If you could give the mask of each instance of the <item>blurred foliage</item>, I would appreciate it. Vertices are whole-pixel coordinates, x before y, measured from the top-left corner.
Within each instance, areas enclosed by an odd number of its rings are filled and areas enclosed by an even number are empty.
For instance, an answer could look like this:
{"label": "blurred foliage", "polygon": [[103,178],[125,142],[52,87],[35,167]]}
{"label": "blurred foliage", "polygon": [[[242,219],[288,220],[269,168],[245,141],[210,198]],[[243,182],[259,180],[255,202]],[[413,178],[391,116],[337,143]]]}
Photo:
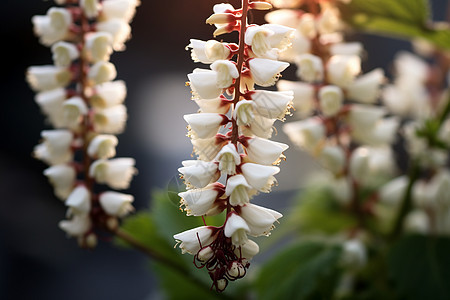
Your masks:
{"label": "blurred foliage", "polygon": [[431,15],[428,1],[424,0],[353,0],[349,5],[339,5],[344,19],[351,27],[376,34],[387,35],[395,37],[408,39],[413,38],[423,38],[442,49],[450,50],[450,31],[447,25],[437,24],[433,24],[430,19]]}

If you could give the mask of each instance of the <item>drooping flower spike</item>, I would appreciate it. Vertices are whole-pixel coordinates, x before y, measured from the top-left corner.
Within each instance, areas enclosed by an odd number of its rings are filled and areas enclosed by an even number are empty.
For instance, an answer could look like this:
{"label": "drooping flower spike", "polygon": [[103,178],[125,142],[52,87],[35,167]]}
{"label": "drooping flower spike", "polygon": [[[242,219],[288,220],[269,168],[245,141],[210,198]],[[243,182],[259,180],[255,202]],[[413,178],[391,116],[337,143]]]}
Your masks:
{"label": "drooping flower spike", "polygon": [[102,0],[82,1],[55,1],[62,6],[50,8],[45,16],[34,16],[32,20],[35,32],[42,44],[51,48],[54,65],[28,67],[26,76],[31,88],[37,92],[35,99],[42,112],[55,129],[45,130],[41,132],[42,142],[35,147],[34,156],[50,166],[43,172],[53,186],[55,195],[64,202],[68,208],[67,214],[68,220],[61,221],[59,225],[68,235],[77,238],[81,247],[93,248],[97,243],[96,229],[117,226],[117,219],[126,215],[132,211],[133,196],[112,191],[106,191],[99,194],[94,193],[94,184],[104,184],[114,189],[128,189],[132,177],[136,172],[134,158],[115,158],[118,139],[114,134],[120,134],[124,129],[127,116],[126,107],[122,104],[127,94],[125,83],[120,80],[113,81],[117,74],[116,67],[108,61],[114,50],[124,50],[124,44],[130,37],[130,22],[139,4],[138,0]]}
{"label": "drooping flower spike", "polygon": [[212,287],[222,292],[229,282],[243,277],[253,256],[259,252],[259,246],[247,236],[269,235],[281,214],[270,209],[251,204],[251,199],[260,192],[268,193],[277,182],[274,176],[279,172],[279,167],[273,165],[284,159],[283,152],[287,149],[287,145],[269,140],[272,135],[274,122],[285,118],[289,114],[294,96],[292,92],[279,92],[254,90],[255,85],[266,87],[274,85],[282,72],[290,64],[277,60],[278,56],[289,47],[295,30],[286,26],[246,24],[249,9],[267,10],[271,8],[270,3],[244,0],[241,9],[236,9],[229,4],[218,4],[213,7],[214,14],[209,17],[206,22],[215,26],[214,37],[234,31],[239,32],[239,45],[214,40],[204,41],[192,39],[187,47],[194,62],[210,64],[210,68],[198,68],[188,75],[193,99],[200,108],[199,113],[184,115],[197,160],[182,161],[183,167],[179,168],[188,190],[180,193],[182,209],[190,216],[210,216],[224,212],[225,220],[223,226],[213,227],[207,225],[174,235],[182,251],[194,255],[195,265],[199,268],[206,268],[212,280]]}

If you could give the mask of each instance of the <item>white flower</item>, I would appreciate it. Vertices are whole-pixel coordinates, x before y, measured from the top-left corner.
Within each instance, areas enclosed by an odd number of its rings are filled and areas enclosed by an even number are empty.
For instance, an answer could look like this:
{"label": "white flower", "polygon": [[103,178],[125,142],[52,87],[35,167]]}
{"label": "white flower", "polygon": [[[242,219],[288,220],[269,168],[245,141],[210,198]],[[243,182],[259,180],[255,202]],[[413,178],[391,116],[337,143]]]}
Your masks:
{"label": "white flower", "polygon": [[404,223],[404,227],[407,232],[410,232],[424,234],[428,234],[430,230],[430,221],[429,217],[424,210],[417,209],[408,213],[408,214],[405,219]]}
{"label": "white flower", "polygon": [[190,39],[190,44],[185,48],[191,48],[191,57],[194,62],[201,62],[207,64],[212,63],[217,60],[226,60],[230,55],[230,50],[225,43],[221,43],[215,40],[202,41],[195,39]]}
{"label": "white flower", "polygon": [[257,237],[257,236],[266,235],[266,236],[270,235],[270,232],[274,227],[273,223],[283,216],[282,214],[274,210],[252,204],[248,203],[240,208],[240,216],[244,219],[250,230],[249,230],[248,234]]}
{"label": "white flower", "polygon": [[248,240],[247,233],[250,233],[250,228],[242,217],[233,212],[228,217],[224,229],[224,233],[226,237],[230,237],[233,245],[238,246],[244,245]]}
{"label": "white flower", "polygon": [[97,160],[92,163],[89,170],[89,176],[93,178],[100,184],[106,184],[115,189],[126,189],[129,187],[132,176],[138,172],[134,166],[136,161],[132,158],[116,158],[108,160],[101,159]]}
{"label": "white flower", "polygon": [[203,247],[207,246],[213,242],[215,238],[215,231],[213,227],[207,226],[202,226],[200,227],[194,228],[175,235],[172,237],[179,243],[179,247],[182,251],[182,254],[187,253],[194,255]]}
{"label": "white flower", "polygon": [[68,130],[45,130],[41,132],[41,136],[44,140],[41,144],[37,145],[34,150],[34,156],[50,165],[60,164],[70,162],[73,158],[73,153],[71,150],[71,145],[73,141],[73,134]]}
{"label": "white flower", "polygon": [[71,220],[64,220],[59,222],[59,227],[64,231],[70,236],[79,237],[83,235],[90,229],[92,224],[89,215],[81,215],[77,214],[73,216]]}
{"label": "white flower", "polygon": [[279,91],[293,91],[294,95],[293,102],[293,107],[295,108],[296,114],[299,114],[301,116],[305,116],[310,115],[314,108],[314,104],[315,94],[314,86],[310,84],[298,81],[293,81],[281,80],[277,82],[277,87]]}
{"label": "white flower", "polygon": [[68,206],[69,208],[68,216],[73,214],[77,215],[81,214],[85,215],[89,213],[91,209],[91,195],[89,190],[84,185],[80,185],[74,189],[65,202],[66,206]]}
{"label": "white flower", "polygon": [[320,107],[322,111],[325,116],[334,116],[339,112],[342,107],[343,100],[344,96],[342,91],[338,86],[328,85],[321,88],[320,89],[318,94]]}
{"label": "white flower", "polygon": [[73,189],[75,184],[76,178],[76,173],[75,169],[71,166],[64,164],[55,165],[48,168],[43,171],[44,175],[48,178],[49,182],[53,185],[55,194],[59,199],[64,200],[69,196]]}
{"label": "white flower", "polygon": [[257,57],[264,58],[273,59],[277,59],[278,50],[272,48],[269,42],[269,37],[274,34],[274,32],[265,27],[254,25],[247,28],[245,35],[245,44],[251,46],[251,50]]}
{"label": "white flower", "polygon": [[247,259],[245,260],[250,260],[259,252],[259,248],[258,244],[253,241],[249,239],[248,239],[246,243],[235,249],[235,253],[238,257],[243,258]]}
{"label": "white flower", "polygon": [[292,40],[294,37],[295,30],[292,28],[278,24],[265,24],[261,26],[261,27],[269,30],[273,32],[268,38],[268,42],[270,46],[270,47],[278,49],[279,51],[283,51],[287,49],[287,48],[291,46]]}
{"label": "white flower", "polygon": [[344,266],[353,269],[358,269],[364,266],[367,262],[367,253],[365,245],[359,240],[354,238],[346,241],[343,245],[343,251],[342,255],[341,260]]}
{"label": "white flower", "polygon": [[202,188],[212,182],[217,180],[221,176],[218,172],[218,167],[217,163],[213,162],[207,162],[199,160],[187,160],[182,162],[183,167],[179,168],[178,171],[182,174],[186,184],[188,187],[193,186],[197,188]]}
{"label": "white flower", "polygon": [[220,126],[225,125],[229,122],[228,118],[224,115],[219,114],[215,113],[193,113],[195,114],[184,115],[183,117],[189,125],[191,131],[192,130],[195,138],[205,139],[206,138],[210,138],[214,136],[218,133]]}
{"label": "white flower", "polygon": [[351,55],[362,56],[362,54],[364,50],[362,43],[358,42],[348,42],[344,43],[337,43],[330,46],[330,53],[332,56],[337,55]]}
{"label": "white flower", "polygon": [[360,143],[369,145],[374,146],[379,146],[387,144],[392,144],[394,141],[400,124],[400,120],[397,116],[381,119],[372,127],[365,128],[363,127],[356,127],[352,128],[351,134],[354,139]]}
{"label": "white flower", "polygon": [[64,67],[59,67],[51,65],[46,65],[42,66],[32,66],[27,69],[26,78],[32,89],[36,91],[46,91],[59,88],[64,87],[70,82],[71,78],[71,74],[69,70]]}
{"label": "white flower", "polygon": [[[255,136],[263,138],[267,138],[267,139],[271,137],[273,132],[273,125],[276,120],[277,119],[270,119],[263,117],[256,113],[255,113],[253,118],[250,124],[240,126],[241,131],[244,136]],[[243,101],[245,100],[241,100],[241,102]]]}
{"label": "white flower", "polygon": [[249,202],[251,197],[256,193],[252,188],[247,182],[243,175],[238,174],[228,178],[226,186],[225,193],[229,198],[229,201],[232,206],[240,206],[244,205]]}
{"label": "white flower", "polygon": [[363,103],[375,103],[380,93],[380,86],[383,82],[385,78],[383,70],[378,68],[357,78],[354,82],[347,87],[347,95],[349,99]]}
{"label": "white flower", "polygon": [[421,82],[401,78],[396,80],[395,85],[389,85],[384,88],[382,92],[382,96],[383,102],[392,113],[404,116],[411,116],[420,119],[425,119],[431,116],[432,110],[430,96],[427,91],[427,88]]}
{"label": "white flower", "polygon": [[379,191],[379,198],[381,202],[390,205],[394,206],[400,204],[405,195],[408,184],[408,177],[404,175],[393,179],[381,187]]}
{"label": "white flower", "polygon": [[63,104],[63,113],[66,126],[70,128],[74,128],[79,125],[82,120],[84,116],[86,116],[88,112],[88,108],[85,102],[81,97],[76,96],[66,100]]}
{"label": "white flower", "polygon": [[125,216],[134,210],[134,208],[131,203],[134,201],[134,197],[132,195],[120,193],[112,191],[108,191],[100,194],[99,199],[100,204],[103,209],[107,214],[112,216],[123,217]]}
{"label": "white flower", "polygon": [[283,157],[282,152],[288,149],[290,147],[285,144],[257,137],[253,137],[248,139],[244,145],[246,149],[248,157],[251,161],[260,164],[266,165],[277,164]]}
{"label": "white flower", "polygon": [[326,135],[326,129],[324,125],[320,119],[314,118],[310,118],[302,120],[288,123],[283,126],[283,130],[292,142],[299,147],[304,149],[311,153],[314,153],[322,142],[325,141]]}
{"label": "white flower", "polygon": [[103,61],[98,61],[100,62],[97,62],[89,69],[88,74],[88,78],[95,84],[99,84],[113,80],[116,76],[117,74],[115,66],[112,63]]}
{"label": "white flower", "polygon": [[317,34],[316,27],[316,22],[315,17],[313,14],[309,13],[303,13],[299,19],[299,24],[297,25],[297,29],[301,34],[309,39],[311,39],[315,38]]}
{"label": "white flower", "polygon": [[218,97],[222,92],[222,88],[217,86],[218,75],[216,71],[200,69],[196,68],[198,69],[194,69],[193,73],[188,74],[188,77],[193,94],[194,97],[199,97],[205,99],[213,99]]}
{"label": "white flower", "polygon": [[184,206],[184,210],[187,212],[187,216],[197,216],[210,215],[209,212],[216,211],[214,210],[217,205],[216,201],[220,195],[218,191],[223,190],[223,185],[218,183],[208,184],[205,188],[199,189],[192,189],[178,194],[181,198],[180,204],[181,203],[180,207]]}
{"label": "white flower", "polygon": [[118,105],[123,103],[127,93],[125,82],[121,80],[116,80],[118,81],[107,82],[94,86],[94,95],[90,99],[91,104],[95,107],[102,108],[110,107]]}
{"label": "white flower", "polygon": [[37,36],[39,36],[41,43],[47,46],[49,46],[58,41],[65,39],[69,34],[69,28],[72,22],[72,17],[70,11],[66,9],[62,8],[52,7],[47,12],[46,16],[41,16],[37,15],[32,17],[32,22],[34,26],[34,31]]}
{"label": "white flower", "polygon": [[353,151],[353,152],[350,158],[350,168],[349,166],[350,175],[354,178],[358,180],[361,179],[368,174],[370,156],[370,152],[368,148],[362,147],[360,147]]}
{"label": "white flower", "polygon": [[294,62],[297,60],[297,56],[311,52],[311,40],[310,40],[297,31],[295,31],[291,42],[291,47],[288,48],[279,53],[279,59],[284,60],[282,61]]}
{"label": "white flower", "polygon": [[[298,26],[299,21],[298,14],[296,11],[288,9],[279,9],[267,13],[265,16],[265,20],[269,23],[274,24],[278,24],[289,27],[294,28]],[[272,4],[277,7],[282,7],[278,5],[275,3],[282,2],[286,2],[283,0],[271,0]]]}
{"label": "white flower", "polygon": [[237,103],[233,112],[233,118],[235,118],[237,123],[237,125],[248,125],[253,122],[255,118],[253,110],[253,104],[252,106],[253,101],[247,100],[242,100]]}
{"label": "white flower", "polygon": [[122,105],[117,105],[115,106],[109,107],[102,109],[98,109],[98,108],[94,110],[94,115],[93,120],[95,131],[103,133],[116,134],[120,133],[124,130],[127,119],[127,113],[126,106]]}
{"label": "white flower", "polygon": [[260,115],[266,118],[273,119],[277,119],[284,120],[284,116],[289,113],[289,110],[292,104],[292,101],[294,97],[294,93],[292,91],[280,92],[268,91],[261,90],[257,91],[253,91],[251,95],[251,99],[253,100],[252,105],[255,111]]}
{"label": "white flower", "polygon": [[219,164],[218,168],[221,172],[225,174],[232,175],[236,174],[236,166],[240,165],[241,163],[241,158],[237,150],[235,145],[231,143],[229,143],[223,147],[222,148],[215,159],[219,162]]}
{"label": "white flower", "polygon": [[65,126],[65,122],[63,112],[63,104],[66,99],[66,90],[63,88],[59,88],[54,90],[44,91],[36,94],[35,100],[43,114],[47,116],[49,121],[53,127],[57,128],[61,128]]}
{"label": "white flower", "polygon": [[350,161],[350,173],[354,179],[358,180],[360,183],[371,186],[376,186],[385,181],[385,178],[391,177],[395,171],[395,162],[393,156],[392,149],[389,147],[376,147],[378,148],[358,147],[352,154]]}
{"label": "white flower", "polygon": [[116,136],[110,135],[101,134],[96,136],[91,140],[87,149],[88,155],[93,158],[100,158],[104,159],[113,157],[116,153],[115,147],[117,146],[118,140]]}
{"label": "white flower", "polygon": [[275,84],[279,77],[281,72],[285,70],[289,65],[289,63],[260,58],[254,58],[249,60],[249,65],[252,77],[255,83],[258,85],[266,87],[271,86]]}
{"label": "white flower", "polygon": [[122,20],[114,18],[109,20],[97,23],[96,27],[98,31],[106,32],[112,35],[113,41],[112,45],[115,51],[124,51],[125,47],[124,43],[129,39],[131,31],[130,25],[126,22]]}
{"label": "white flower", "polygon": [[353,55],[334,55],[328,60],[327,65],[327,75],[329,82],[335,85],[342,87],[347,87],[353,83],[356,76],[360,73],[361,69],[361,60],[359,56]]}
{"label": "white flower", "polygon": [[323,63],[320,57],[307,53],[306,54],[302,54],[297,57],[296,62],[298,67],[297,74],[298,77],[303,80],[310,83],[315,82],[321,82],[323,79],[324,70],[323,69]]}
{"label": "white flower", "polygon": [[339,10],[335,7],[329,5],[323,7],[320,16],[317,21],[317,28],[319,32],[323,35],[326,34],[330,34],[340,30],[341,24],[339,13]]}
{"label": "white flower", "polygon": [[114,19],[120,19],[127,23],[131,21],[134,16],[136,11],[136,7],[140,4],[140,0],[106,0],[102,2],[101,19],[107,19],[105,20]]}
{"label": "white flower", "polygon": [[328,145],[323,147],[318,155],[318,159],[321,164],[330,171],[335,174],[341,174],[345,165],[346,159],[344,150],[338,146],[332,146]]}
{"label": "white flower", "polygon": [[86,35],[85,36],[85,43],[84,52],[88,59],[92,62],[104,61],[108,61],[113,51],[112,47],[113,39],[111,33],[99,31],[101,32],[92,32]]}
{"label": "white flower", "polygon": [[77,48],[74,44],[61,41],[52,45],[51,50],[53,55],[53,59],[55,66],[62,67],[69,67],[73,60],[77,59],[79,56],[79,52]]}
{"label": "white flower", "polygon": [[279,167],[273,166],[268,166],[251,163],[245,163],[241,165],[242,173],[246,179],[247,183],[255,189],[266,193],[270,192],[271,188],[277,181],[273,175],[277,174],[280,170]]}
{"label": "white flower", "polygon": [[355,128],[361,130],[371,130],[377,123],[386,113],[386,111],[384,108],[375,106],[359,104],[353,104],[351,107],[350,112],[348,116],[348,121],[353,130]]}
{"label": "white flower", "polygon": [[218,98],[212,99],[194,99],[194,100],[199,107],[201,113],[213,113],[226,114],[229,110],[231,106],[232,102],[226,99],[219,97]]}
{"label": "white flower", "polygon": [[422,59],[418,56],[408,52],[402,51],[396,55],[394,62],[395,67],[396,75],[400,77],[407,78],[413,81],[417,81],[423,83],[427,80],[429,67],[427,63]]}
{"label": "white flower", "polygon": [[206,161],[210,161],[214,159],[217,155],[223,146],[226,141],[223,136],[217,135],[207,139],[191,139],[191,143],[193,144],[194,151],[200,160]]}
{"label": "white flower", "polygon": [[101,8],[101,6],[99,2],[99,0],[80,0],[80,4],[79,4],[83,11],[85,15],[89,18],[93,18],[97,17],[98,13]]}
{"label": "white flower", "polygon": [[240,76],[236,66],[232,61],[226,60],[216,60],[211,64],[210,68],[217,73],[217,77],[216,86],[220,88],[227,88],[231,86],[233,82],[233,79],[235,79]]}

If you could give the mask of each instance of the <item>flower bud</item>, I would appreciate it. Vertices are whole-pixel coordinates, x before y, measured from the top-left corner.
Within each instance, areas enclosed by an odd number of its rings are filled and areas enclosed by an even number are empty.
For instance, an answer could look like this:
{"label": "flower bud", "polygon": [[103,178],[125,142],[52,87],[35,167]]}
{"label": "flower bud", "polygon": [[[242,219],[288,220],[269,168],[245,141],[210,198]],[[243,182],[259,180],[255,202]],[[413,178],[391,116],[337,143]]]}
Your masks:
{"label": "flower bud", "polygon": [[112,63],[103,61],[99,61],[92,66],[88,73],[88,78],[93,81],[94,84],[99,84],[113,80],[116,76],[117,74],[115,66]]}
{"label": "flower bud", "polygon": [[[98,22],[96,27],[98,31],[110,33],[112,37],[112,43],[114,51],[124,51],[125,47],[124,43],[128,40],[130,36],[131,28],[129,24],[119,19],[114,18],[103,22]],[[103,1],[103,3],[110,2],[112,1]]]}
{"label": "flower bud", "polygon": [[73,60],[77,59],[79,57],[79,53],[78,50],[74,44],[61,41],[52,45],[51,50],[53,54],[53,59],[55,66],[62,67],[69,67]]}
{"label": "flower bud", "polygon": [[232,244],[236,246],[240,246],[246,243],[248,240],[247,234],[250,230],[247,224],[244,219],[234,212],[233,212],[228,215],[224,229],[225,236],[231,238]]}
{"label": "flower bud", "polygon": [[315,82],[321,82],[323,79],[323,65],[322,61],[320,57],[309,54],[302,54],[297,57],[296,63],[298,67],[297,74],[298,77],[303,80],[310,83]]}
{"label": "flower bud", "polygon": [[209,261],[214,255],[214,252],[210,246],[208,246],[203,248],[197,253],[197,257],[200,261],[205,262]]}
{"label": "flower bud", "polygon": [[356,76],[360,73],[361,69],[361,60],[359,56],[354,55],[350,56],[346,55],[335,55],[330,58],[327,64],[327,74],[329,82],[340,87],[347,87],[352,84]]}
{"label": "flower bud", "polygon": [[339,87],[335,86],[328,85],[323,87],[319,90],[319,102],[322,113],[326,116],[334,116],[339,112],[342,107],[343,97],[343,92]]}
{"label": "flower bud", "polygon": [[79,4],[83,11],[87,18],[93,18],[97,17],[98,13],[101,8],[101,6],[98,0],[80,0],[80,4]]}
{"label": "flower bud", "polygon": [[96,131],[100,133],[117,134],[121,133],[124,129],[126,124],[127,118],[127,113],[126,106],[122,105],[118,105],[114,106],[101,109],[95,109],[94,111],[93,124]]}
{"label": "flower bud", "polygon": [[110,158],[115,156],[116,152],[115,148],[118,144],[118,140],[116,136],[112,135],[108,135],[100,134],[93,138],[89,144],[87,151],[88,155],[93,158]]}
{"label": "flower bud", "polygon": [[338,146],[325,146],[318,155],[318,159],[321,164],[330,171],[335,174],[341,174],[345,165],[346,159],[344,150]]}
{"label": "flower bud", "polygon": [[91,208],[91,195],[89,190],[84,185],[80,185],[74,189],[65,202],[66,206],[70,207],[70,212],[77,215],[78,214],[87,214],[90,212]]}
{"label": "flower bud", "polygon": [[61,87],[65,87],[70,82],[71,78],[71,74],[69,70],[63,67],[59,67],[51,65],[45,65],[43,66],[32,66],[27,69],[26,78],[31,87],[35,91],[46,91],[56,89]]}
{"label": "flower bud", "polygon": [[82,119],[88,112],[88,108],[86,104],[81,97],[73,97],[64,102],[63,107],[63,113],[66,126],[70,128],[74,128],[79,125],[82,120]]}

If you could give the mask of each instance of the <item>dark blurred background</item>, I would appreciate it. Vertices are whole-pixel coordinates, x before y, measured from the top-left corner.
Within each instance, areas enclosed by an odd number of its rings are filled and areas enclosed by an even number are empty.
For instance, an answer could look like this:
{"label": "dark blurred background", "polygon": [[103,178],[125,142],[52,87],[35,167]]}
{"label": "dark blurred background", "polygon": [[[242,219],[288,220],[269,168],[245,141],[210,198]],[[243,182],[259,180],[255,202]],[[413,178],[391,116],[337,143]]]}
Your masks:
{"label": "dark blurred background", "polygon": [[[151,272],[144,256],[137,252],[118,249],[103,240],[94,252],[78,249],[75,239],[69,239],[56,225],[65,215],[65,205],[53,196],[52,189],[41,172],[47,167],[30,156],[40,137],[40,131],[47,128],[31,91],[24,79],[26,68],[32,65],[52,64],[50,49],[39,44],[32,31],[31,16],[45,14],[48,8],[55,5],[52,1],[9,0],[4,3],[0,20],[3,58],[1,78],[1,92],[0,127],[2,131],[0,154],[0,192],[2,196],[0,214],[0,299],[67,299],[120,299],[139,300],[160,298],[156,277]],[[192,148],[186,134],[183,114],[195,112],[197,108],[190,100],[190,90],[184,86],[188,73],[197,66],[190,59],[190,53],[184,50],[190,38],[211,39],[213,28],[203,22],[212,13],[212,5],[223,1],[187,0],[161,1],[143,0],[132,23],[132,39],[128,42],[126,51],[113,54],[112,61],[118,70],[118,78],[126,81],[128,88],[127,104],[129,115],[126,131],[119,136],[118,156],[136,158],[139,174],[134,179],[128,192],[134,194],[136,210],[148,208],[152,189],[165,189],[170,181],[177,176],[177,170],[182,160],[189,159]],[[286,152],[289,163],[282,164],[282,172],[278,175],[279,185],[270,196],[279,210],[283,211],[310,170],[318,167],[297,150],[292,148]],[[352,35],[349,39],[363,39],[371,61],[363,63],[366,71],[380,66],[388,69],[396,50],[410,48],[407,42],[366,35]],[[433,0],[436,19],[444,19],[446,0]],[[252,16],[255,23],[262,24],[263,12]],[[280,129],[274,140],[288,142]],[[294,70],[288,70],[283,77],[294,80]],[[226,1],[237,7],[240,1]],[[229,42],[236,36],[223,36]]]}

